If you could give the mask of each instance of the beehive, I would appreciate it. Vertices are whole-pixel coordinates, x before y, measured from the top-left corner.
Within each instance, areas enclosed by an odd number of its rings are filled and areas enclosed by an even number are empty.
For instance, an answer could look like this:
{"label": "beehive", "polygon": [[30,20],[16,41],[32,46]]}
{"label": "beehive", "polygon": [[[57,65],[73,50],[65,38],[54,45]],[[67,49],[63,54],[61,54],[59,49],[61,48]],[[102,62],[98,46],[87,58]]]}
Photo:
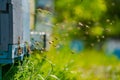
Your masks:
{"label": "beehive", "polygon": [[15,56],[14,52],[16,47],[14,46],[17,46],[19,38],[18,40],[19,37],[20,39],[20,44],[24,43],[25,41],[29,41],[30,38],[29,37],[30,34],[28,33],[30,32],[29,29],[29,21],[30,23],[29,18],[29,0],[0,0],[0,63],[9,63],[9,60],[13,59],[13,61]]}

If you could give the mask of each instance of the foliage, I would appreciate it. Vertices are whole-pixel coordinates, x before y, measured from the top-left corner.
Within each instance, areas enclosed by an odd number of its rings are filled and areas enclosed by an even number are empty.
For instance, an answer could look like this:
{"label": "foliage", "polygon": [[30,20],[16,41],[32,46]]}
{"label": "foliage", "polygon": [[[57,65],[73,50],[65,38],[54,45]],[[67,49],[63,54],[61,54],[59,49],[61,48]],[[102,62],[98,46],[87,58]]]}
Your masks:
{"label": "foliage", "polygon": [[93,20],[97,21],[96,20],[98,21],[100,17],[106,10],[106,6],[104,0],[95,0],[89,1],[85,0],[81,1],[82,0],[77,1],[73,0],[67,0],[65,1],[63,0],[61,4],[61,1],[57,0],[55,2],[55,9],[57,16],[56,16],[58,21],[60,21],[61,19],[62,22],[66,20],[73,20],[73,19],[77,21],[82,20]]}
{"label": "foliage", "polygon": [[[9,80],[82,80],[80,79],[84,80],[88,79],[91,80],[95,79],[96,80],[102,79],[103,80],[110,79],[115,80],[120,78],[119,74],[120,72],[120,68],[119,70],[120,63],[118,59],[113,56],[108,56],[99,51],[100,52],[93,50],[86,50],[78,54],[76,54],[68,49],[67,46],[60,50],[60,51],[54,48],[52,49],[48,52],[44,52],[44,54],[36,53],[32,54],[30,58],[25,60],[22,65],[20,64],[17,66],[12,67],[11,71],[6,75],[5,80],[6,80],[6,77]],[[15,75],[12,74],[15,73]],[[89,55],[88,53],[89,51]]]}
{"label": "foliage", "polygon": [[[55,16],[54,23],[56,24],[54,28],[55,33],[53,34],[56,36],[60,37],[64,37],[64,36],[70,40],[74,39],[78,39],[82,40],[86,42],[86,44],[90,45],[91,43],[95,43],[95,44],[101,41],[103,41],[107,39],[109,37],[115,37],[119,36],[120,32],[119,25],[119,0],[106,0],[108,1],[102,0],[91,0],[93,1],[87,0],[78,0],[80,1],[72,0],[55,0]],[[57,35],[56,33],[57,31]],[[66,35],[68,36],[65,36]]]}

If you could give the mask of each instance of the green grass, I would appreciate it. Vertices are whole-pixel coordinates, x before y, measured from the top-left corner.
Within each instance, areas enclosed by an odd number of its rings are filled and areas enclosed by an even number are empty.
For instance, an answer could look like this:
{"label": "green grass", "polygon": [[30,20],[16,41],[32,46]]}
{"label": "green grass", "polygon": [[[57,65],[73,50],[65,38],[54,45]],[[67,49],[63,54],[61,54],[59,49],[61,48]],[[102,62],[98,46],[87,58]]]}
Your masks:
{"label": "green grass", "polygon": [[[104,53],[100,51],[90,50],[85,50],[78,54],[72,52],[66,47],[59,51],[55,49],[51,49],[50,51],[42,53],[37,52],[33,52],[29,58],[24,61],[22,65],[16,66],[12,68],[10,72],[6,75],[7,77],[8,78],[12,80],[119,80],[120,78],[120,61],[114,56],[108,56],[104,54]],[[16,74],[14,75],[10,74],[13,73],[12,72]]]}

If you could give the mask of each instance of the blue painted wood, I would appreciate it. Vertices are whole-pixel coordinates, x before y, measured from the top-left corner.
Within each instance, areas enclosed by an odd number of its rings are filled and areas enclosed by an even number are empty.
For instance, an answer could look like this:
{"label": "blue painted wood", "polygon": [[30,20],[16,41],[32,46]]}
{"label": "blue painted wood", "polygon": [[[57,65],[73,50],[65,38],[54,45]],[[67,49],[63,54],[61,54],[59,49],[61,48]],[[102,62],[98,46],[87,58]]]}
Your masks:
{"label": "blue painted wood", "polygon": [[111,55],[115,52],[117,52],[114,50],[119,49],[120,49],[120,40],[119,40],[112,39],[108,40],[105,44],[106,53],[109,55]]}
{"label": "blue painted wood", "polygon": [[[0,51],[7,51],[8,49],[8,44],[11,44],[13,42],[12,39],[13,41],[12,36],[13,32],[12,29],[13,31],[12,25],[12,21],[13,23],[12,18],[12,5],[7,3],[6,1],[6,4],[3,3],[3,5],[8,5],[6,6],[9,7],[7,11],[3,12],[0,12],[0,31],[1,29],[0,34]],[[1,2],[1,4],[2,4],[2,3]]]}
{"label": "blue painted wood", "polygon": [[7,7],[6,2],[7,4],[7,0],[0,0],[0,11],[6,11]]}
{"label": "blue painted wood", "polygon": [[120,48],[116,48],[113,53],[120,59]]}
{"label": "blue painted wood", "polygon": [[[29,16],[30,18],[29,9],[29,0],[0,0],[0,64],[3,64],[14,63],[15,59],[17,59],[22,60],[24,55],[26,54],[25,50],[24,49],[25,45],[24,42],[27,41],[31,41],[29,40],[30,38],[30,28],[29,30],[30,23]],[[18,37],[20,37],[20,46],[22,49],[22,54],[20,55],[17,54],[18,50],[17,52],[18,49],[17,49],[19,45],[18,44]]]}
{"label": "blue painted wood", "polygon": [[[0,25],[0,47],[1,45],[1,23]],[[0,24],[1,22],[1,14],[0,16]]]}
{"label": "blue painted wood", "polygon": [[77,53],[78,53],[84,49],[84,45],[82,41],[78,40],[73,40],[72,42],[71,40],[70,46],[71,50],[76,52]]}
{"label": "blue painted wood", "polygon": [[[1,44],[0,49],[4,51],[7,51],[9,42],[9,18],[8,20],[9,15],[7,14],[0,14],[1,18],[1,23],[0,21],[1,27]],[[3,26],[4,26],[4,27],[3,28]]]}
{"label": "blue painted wood", "polygon": [[[10,18],[12,15],[11,16],[12,10],[9,6],[11,4],[8,4],[7,0],[0,0],[2,2],[0,3],[2,8],[3,5],[3,7],[6,6],[3,11],[3,8],[2,11],[0,13],[0,51],[7,51],[8,49],[8,43],[9,45],[12,37],[13,36],[9,36],[13,34],[11,33],[10,32],[10,28],[11,30],[12,26],[10,26],[10,24],[12,20],[12,18]],[[11,7],[12,7],[12,6],[11,5]],[[11,32],[12,32],[13,31],[11,31]],[[10,37],[11,37],[11,38],[10,39]]]}

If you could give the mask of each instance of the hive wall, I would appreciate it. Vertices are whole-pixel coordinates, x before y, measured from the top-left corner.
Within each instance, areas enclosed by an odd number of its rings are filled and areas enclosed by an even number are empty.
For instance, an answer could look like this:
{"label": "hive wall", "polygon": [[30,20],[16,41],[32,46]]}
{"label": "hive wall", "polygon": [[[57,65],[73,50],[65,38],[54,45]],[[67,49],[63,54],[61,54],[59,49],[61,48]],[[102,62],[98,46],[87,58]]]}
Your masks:
{"label": "hive wall", "polygon": [[18,43],[18,37],[20,37],[20,42],[23,43],[25,41],[29,41],[30,37],[29,34],[30,36],[30,32],[29,28],[30,24],[29,16],[30,18],[29,9],[29,0],[0,0],[0,51],[8,51],[8,45],[13,45]]}

